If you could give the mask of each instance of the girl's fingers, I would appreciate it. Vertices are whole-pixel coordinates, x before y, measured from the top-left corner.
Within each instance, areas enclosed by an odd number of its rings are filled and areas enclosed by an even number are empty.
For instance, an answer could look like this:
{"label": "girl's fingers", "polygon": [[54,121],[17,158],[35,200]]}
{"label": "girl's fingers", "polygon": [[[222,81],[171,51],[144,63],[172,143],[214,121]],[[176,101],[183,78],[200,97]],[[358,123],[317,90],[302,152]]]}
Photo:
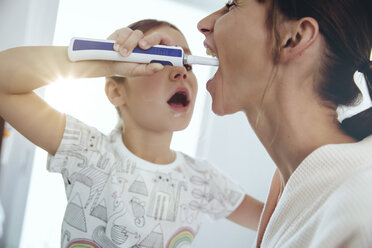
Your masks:
{"label": "girl's fingers", "polygon": [[149,76],[164,69],[164,67],[162,64],[156,63],[152,63],[148,64],[138,64],[138,66],[134,67],[131,73],[133,77],[134,76]]}
{"label": "girl's fingers", "polygon": [[123,28],[116,31],[111,35],[110,35],[108,39],[111,40],[115,40],[114,49],[114,50],[119,52],[122,50],[123,50],[125,44],[129,37],[132,35],[133,32],[134,31],[129,28]]}
{"label": "girl's fingers", "polygon": [[165,45],[171,45],[172,41],[172,39],[168,36],[166,36],[157,32],[154,32],[146,36],[139,41],[139,46],[143,49],[147,49],[155,45],[160,45],[158,44]]}
{"label": "girl's fingers", "polygon": [[121,62],[114,62],[113,67],[111,67],[112,75],[126,77],[147,76],[151,75],[164,69],[163,65],[158,63],[142,64],[135,63]]}
{"label": "girl's fingers", "polygon": [[[162,45],[171,45],[172,41],[171,37],[161,34],[157,32],[153,32],[145,37],[142,31],[138,30],[133,30],[129,28],[123,28],[116,31],[107,38],[111,40],[115,40],[114,50],[119,52],[123,56],[128,56],[132,52],[134,48],[138,45],[143,49],[147,49],[155,45],[161,44]],[[122,62],[115,62],[110,66],[112,75],[127,77],[148,76],[160,71],[164,69],[163,65],[158,63],[142,64]]]}
{"label": "girl's fingers", "polygon": [[155,45],[161,44],[162,45],[172,45],[172,38],[163,34],[157,33],[159,32],[154,32],[146,36],[144,36],[143,32],[139,30],[133,30],[129,28],[123,28],[116,31],[107,38],[111,40],[115,40],[114,50],[119,52],[123,56],[128,56],[132,52],[134,48],[138,45],[143,49],[147,49]]}
{"label": "girl's fingers", "polygon": [[139,30],[133,30],[129,28],[123,28],[116,31],[111,35],[110,35],[108,39],[110,39],[115,40],[114,49],[114,50],[118,52],[123,56],[128,56],[133,50],[137,45],[139,40],[144,37],[143,32]]}
{"label": "girl's fingers", "polygon": [[132,32],[134,32],[129,28],[125,27],[117,30],[106,39],[110,40],[114,40],[121,44],[121,43],[125,42],[125,41],[131,33]]}
{"label": "girl's fingers", "polygon": [[120,52],[122,56],[128,56],[138,44],[139,40],[143,38],[144,36],[143,32],[139,30],[134,30],[131,34],[127,39],[125,43],[122,47],[122,49],[118,52]]}

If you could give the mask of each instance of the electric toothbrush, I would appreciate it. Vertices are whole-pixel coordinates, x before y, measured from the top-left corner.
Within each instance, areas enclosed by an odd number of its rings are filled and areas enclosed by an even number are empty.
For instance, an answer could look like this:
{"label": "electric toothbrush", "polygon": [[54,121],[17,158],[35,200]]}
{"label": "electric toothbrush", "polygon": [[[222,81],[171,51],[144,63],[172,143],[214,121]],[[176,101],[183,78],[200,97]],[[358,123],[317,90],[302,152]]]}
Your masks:
{"label": "electric toothbrush", "polygon": [[186,64],[195,64],[215,66],[219,65],[218,59],[209,57],[204,57],[185,54],[182,48],[178,46],[171,46],[157,45],[145,50],[142,49],[137,46],[129,56],[125,57],[121,56],[113,47],[116,41],[112,40],[106,40],[83,38],[72,38],[68,50],[68,56],[71,61],[92,60],[105,60],[120,61],[140,63],[159,63],[163,65],[178,66],[183,66]]}

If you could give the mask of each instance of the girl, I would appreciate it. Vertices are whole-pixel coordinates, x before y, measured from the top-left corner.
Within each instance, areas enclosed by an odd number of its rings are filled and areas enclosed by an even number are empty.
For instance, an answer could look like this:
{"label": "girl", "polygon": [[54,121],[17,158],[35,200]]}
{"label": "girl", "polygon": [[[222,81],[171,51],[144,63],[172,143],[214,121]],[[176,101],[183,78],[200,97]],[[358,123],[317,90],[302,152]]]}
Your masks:
{"label": "girl", "polygon": [[[257,228],[259,216],[262,210],[261,203],[245,195],[238,186],[206,162],[194,159],[182,153],[173,151],[169,147],[173,132],[186,128],[192,115],[197,89],[196,79],[191,66],[179,67],[164,67],[159,64],[140,65],[128,63],[107,61],[87,61],[72,63],[67,60],[67,47],[18,47],[0,53],[0,115],[27,138],[48,152],[48,170],[62,174],[65,185],[68,202],[62,227],[61,247],[75,247],[81,245],[91,247],[189,247],[198,231],[203,218],[206,214],[214,218],[227,217],[231,220],[251,228]],[[76,77],[107,77],[105,91],[110,102],[117,108],[122,124],[108,136],[72,117],[56,111],[31,91],[54,81],[60,76],[71,76]],[[145,32],[151,42],[181,46],[186,53],[190,53],[186,40],[180,31],[170,23],[153,20],[143,20],[115,32],[109,38],[117,41],[114,48],[124,56],[128,55],[143,37]]]}

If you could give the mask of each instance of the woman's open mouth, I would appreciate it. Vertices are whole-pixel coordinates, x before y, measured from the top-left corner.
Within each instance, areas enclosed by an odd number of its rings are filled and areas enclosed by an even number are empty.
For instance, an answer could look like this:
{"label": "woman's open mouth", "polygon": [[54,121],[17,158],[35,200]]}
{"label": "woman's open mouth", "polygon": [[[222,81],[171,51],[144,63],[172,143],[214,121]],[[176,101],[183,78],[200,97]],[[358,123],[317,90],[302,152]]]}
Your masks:
{"label": "woman's open mouth", "polygon": [[177,90],[170,98],[167,102],[170,107],[174,110],[180,112],[185,112],[190,104],[189,94],[187,90],[188,89],[182,88],[181,89],[177,89]]}

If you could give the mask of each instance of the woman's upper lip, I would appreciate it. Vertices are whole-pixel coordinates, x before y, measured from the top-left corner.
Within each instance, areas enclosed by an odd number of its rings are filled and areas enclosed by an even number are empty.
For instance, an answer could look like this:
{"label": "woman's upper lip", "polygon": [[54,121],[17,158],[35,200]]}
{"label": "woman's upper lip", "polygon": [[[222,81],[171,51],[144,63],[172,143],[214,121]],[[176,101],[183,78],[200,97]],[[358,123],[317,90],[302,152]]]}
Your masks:
{"label": "woman's upper lip", "polygon": [[217,52],[215,48],[209,44],[208,43],[207,41],[203,41],[205,42],[203,43],[205,48],[209,49],[210,50],[218,57],[218,56]]}

